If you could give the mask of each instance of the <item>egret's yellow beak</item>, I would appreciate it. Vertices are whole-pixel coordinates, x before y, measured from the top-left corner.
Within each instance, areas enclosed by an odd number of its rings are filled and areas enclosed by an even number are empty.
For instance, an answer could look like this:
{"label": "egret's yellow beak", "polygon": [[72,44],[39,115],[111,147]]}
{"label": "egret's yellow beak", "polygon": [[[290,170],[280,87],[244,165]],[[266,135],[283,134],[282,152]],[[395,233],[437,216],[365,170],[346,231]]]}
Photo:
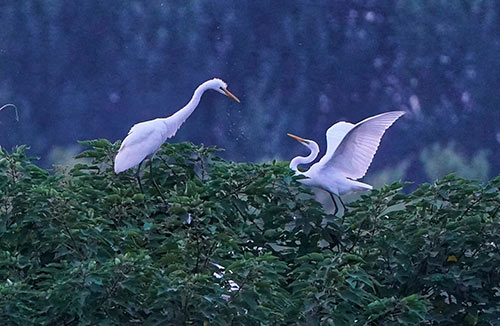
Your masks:
{"label": "egret's yellow beak", "polygon": [[222,87],[221,86],[221,90],[229,97],[239,103],[240,103],[240,100],[233,94],[228,90]]}
{"label": "egret's yellow beak", "polygon": [[288,136],[300,142],[307,144],[309,141],[305,139],[295,135],[288,133],[287,134]]}

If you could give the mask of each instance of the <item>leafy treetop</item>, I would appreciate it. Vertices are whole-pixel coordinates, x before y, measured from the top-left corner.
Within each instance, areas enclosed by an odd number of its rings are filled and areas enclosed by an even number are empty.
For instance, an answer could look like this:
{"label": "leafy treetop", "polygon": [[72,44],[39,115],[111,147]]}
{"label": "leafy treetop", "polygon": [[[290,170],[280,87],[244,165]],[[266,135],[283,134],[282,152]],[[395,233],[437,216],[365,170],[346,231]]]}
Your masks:
{"label": "leafy treetop", "polygon": [[145,194],[140,193],[132,171],[118,175],[112,172],[112,160],[119,145],[101,139],[82,143],[93,148],[79,155],[86,159],[69,170],[59,169],[51,173],[37,167],[25,153],[27,147],[19,147],[12,153],[0,151],[0,325],[407,325],[498,325],[500,316],[500,213],[499,176],[484,187],[451,175],[433,184],[424,184],[412,194],[401,194],[403,183],[396,183],[363,195],[359,201],[350,204],[350,211],[340,219],[325,213],[309,191],[300,185],[285,162],[254,164],[227,162],[215,156],[217,149],[185,143],[164,145],[155,158],[153,169],[155,178],[168,201],[168,206],[160,199],[150,181],[149,168],[144,171]]}

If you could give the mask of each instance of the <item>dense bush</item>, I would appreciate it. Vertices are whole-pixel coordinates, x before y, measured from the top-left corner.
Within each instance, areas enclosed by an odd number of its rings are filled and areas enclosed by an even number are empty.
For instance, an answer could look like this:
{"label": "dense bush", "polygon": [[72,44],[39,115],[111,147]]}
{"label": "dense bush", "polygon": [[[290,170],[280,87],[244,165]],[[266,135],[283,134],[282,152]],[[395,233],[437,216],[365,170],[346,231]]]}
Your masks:
{"label": "dense bush", "polygon": [[214,156],[216,149],[184,143],[166,145],[157,153],[154,163],[154,176],[168,204],[162,201],[151,182],[148,168],[144,170],[143,179],[145,194],[141,194],[132,171],[116,176],[112,171],[112,159],[118,145],[99,140],[84,142],[93,148],[81,154],[85,161],[68,170],[61,167],[50,173],[33,165],[22,146],[10,154],[2,150],[0,157],[0,325],[368,325],[497,325],[500,321],[500,212],[499,177],[484,186],[451,176],[433,184],[425,184],[412,194],[401,194],[401,182],[372,191],[350,205],[350,210],[343,218],[325,214],[310,192],[298,183],[286,163],[248,164],[228,162]]}

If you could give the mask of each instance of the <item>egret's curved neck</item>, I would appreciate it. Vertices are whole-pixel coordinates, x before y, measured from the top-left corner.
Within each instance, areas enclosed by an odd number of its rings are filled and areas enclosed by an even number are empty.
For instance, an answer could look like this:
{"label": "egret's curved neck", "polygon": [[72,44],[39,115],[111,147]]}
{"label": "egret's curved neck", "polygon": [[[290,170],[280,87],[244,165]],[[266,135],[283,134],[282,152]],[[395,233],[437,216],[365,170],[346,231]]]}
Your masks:
{"label": "egret's curved neck", "polygon": [[289,167],[298,173],[302,173],[298,170],[298,165],[302,164],[306,164],[312,162],[318,156],[319,152],[319,147],[316,143],[311,141],[311,143],[306,145],[309,149],[311,151],[309,155],[305,157],[301,156],[298,156],[291,160]]}
{"label": "egret's curved neck", "polygon": [[191,115],[198,105],[204,92],[208,89],[207,84],[206,82],[196,88],[193,95],[191,99],[183,108],[178,111],[173,115],[171,116],[176,116],[180,121],[184,121]]}

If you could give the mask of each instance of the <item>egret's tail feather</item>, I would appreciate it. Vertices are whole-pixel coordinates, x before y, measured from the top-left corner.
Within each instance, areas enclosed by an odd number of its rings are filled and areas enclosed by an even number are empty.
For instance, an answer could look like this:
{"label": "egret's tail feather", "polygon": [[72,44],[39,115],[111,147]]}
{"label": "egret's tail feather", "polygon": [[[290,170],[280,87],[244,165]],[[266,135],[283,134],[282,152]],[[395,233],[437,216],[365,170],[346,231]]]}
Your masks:
{"label": "egret's tail feather", "polygon": [[126,148],[124,149],[119,151],[115,158],[114,166],[114,170],[117,174],[129,169],[135,166],[144,160],[144,155],[130,155],[134,153],[129,153],[129,152]]}
{"label": "egret's tail feather", "polygon": [[352,192],[357,192],[371,190],[374,188],[371,185],[357,181],[347,178],[348,183],[345,189],[341,189],[340,194],[341,195]]}

